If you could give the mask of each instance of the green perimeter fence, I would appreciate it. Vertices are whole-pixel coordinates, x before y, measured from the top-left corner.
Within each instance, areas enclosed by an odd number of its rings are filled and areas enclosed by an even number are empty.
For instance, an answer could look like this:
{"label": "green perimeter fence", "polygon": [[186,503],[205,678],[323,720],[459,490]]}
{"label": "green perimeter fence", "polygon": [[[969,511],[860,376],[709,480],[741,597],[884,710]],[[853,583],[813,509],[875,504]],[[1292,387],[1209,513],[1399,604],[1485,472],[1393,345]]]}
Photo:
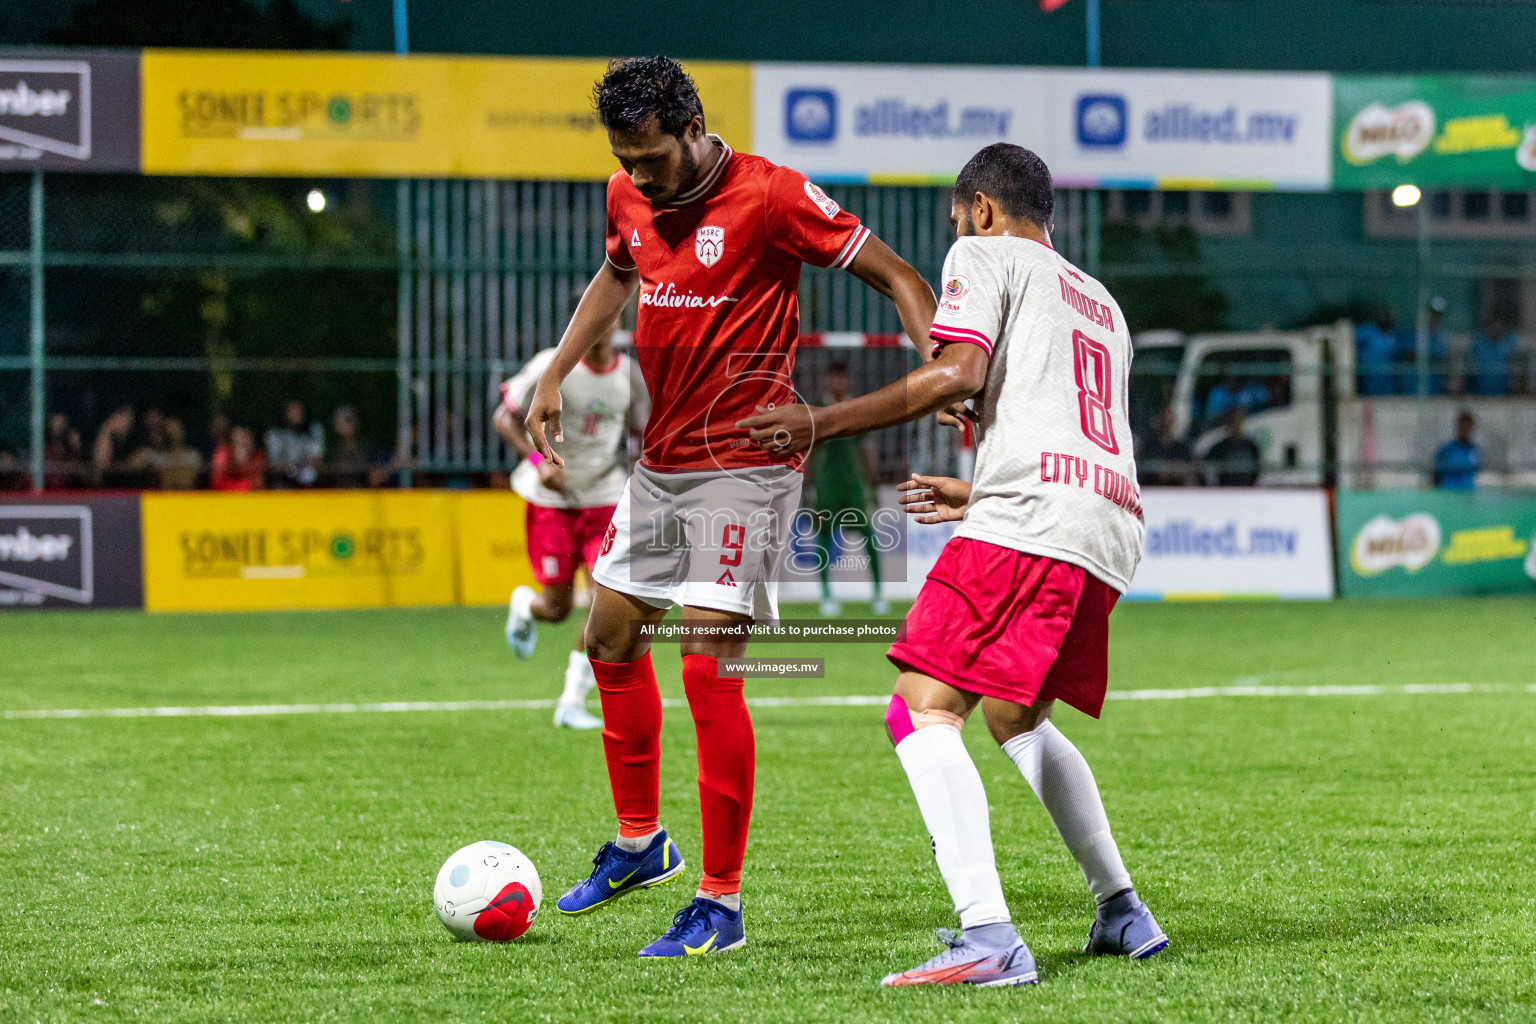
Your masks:
{"label": "green perimeter fence", "polygon": [[[148,441],[145,409],[184,423],[190,445],[206,452],[228,423],[262,432],[290,399],[327,424],[335,408],[353,406],[378,481],[472,482],[510,468],[509,453],[490,425],[497,384],[535,351],[557,342],[577,291],[603,259],[604,196],[601,183],[240,179],[0,173],[0,479],[10,486],[94,487],[114,482],[91,465],[98,426],[117,408],[133,407],[139,423],[121,439],[119,456]],[[1497,307],[1529,322],[1536,306],[1536,213],[1491,240],[1445,232],[1433,244],[1373,223],[1374,194],[1097,193],[1059,193],[1056,240],[1067,256],[1106,279],[1136,330],[1171,327],[1189,333],[1322,323],[1395,309],[1399,325],[1412,325],[1424,295],[1444,293],[1449,324],[1468,335]],[[827,190],[936,284],[950,240],[947,188],[833,185]],[[807,269],[802,286],[803,331],[887,334],[900,330],[894,308],[845,273]],[[912,469],[954,473],[963,455],[952,434],[925,423],[883,433],[873,446],[878,474],[890,480]],[[914,362],[913,354],[891,347],[806,350],[800,390],[815,399],[828,363],[846,361],[860,390],[891,380]],[[1138,366],[1139,428],[1149,431],[1176,369],[1152,359]],[[1531,403],[1530,356],[1522,351],[1511,357],[1507,403]],[[1321,361],[1285,371],[1326,376],[1331,365]],[[1522,441],[1512,438],[1506,463],[1523,466]],[[1407,380],[1418,371],[1399,364],[1388,371]]]}

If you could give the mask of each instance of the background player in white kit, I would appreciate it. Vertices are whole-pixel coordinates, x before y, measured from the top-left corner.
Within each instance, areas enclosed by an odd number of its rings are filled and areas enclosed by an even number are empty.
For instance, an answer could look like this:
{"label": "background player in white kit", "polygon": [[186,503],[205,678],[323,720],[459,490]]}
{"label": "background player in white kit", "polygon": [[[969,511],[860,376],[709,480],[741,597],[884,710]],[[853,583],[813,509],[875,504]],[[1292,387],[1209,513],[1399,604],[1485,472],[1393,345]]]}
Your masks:
{"label": "background player in white kit", "polygon": [[785,407],[741,421],[758,444],[781,452],[910,420],[973,396],[979,436],[975,482],[915,478],[902,501],[923,523],[963,518],[920,593],[889,656],[901,673],[885,721],[931,836],[937,862],[960,917],[962,933],[940,932],[946,949],[922,966],[886,977],[886,985],[942,984],[1017,985],[1036,981],[1034,959],[1012,925],[995,864],[983,782],[961,739],[960,727],[980,702],[989,730],[1033,787],[1084,873],[1098,906],[1085,952],[1146,958],[1169,942],[1136,894],[1117,850],[1091,771],[1077,749],[1048,720],[1057,698],[1097,718],[1106,695],[1108,616],[1140,559],[1145,530],[1135,480],[1126,397],[1131,347],[1122,312],[1104,287],[1061,258],[1049,244],[1054,195],[1049,170],[1035,154],[1016,146],[995,143],[975,155],[957,178],[951,219],[959,237],[946,258],[939,307],[931,332],[936,360],[878,392],[825,408]]}
{"label": "background player in white kit", "polygon": [[[530,657],[536,644],[535,622],[564,622],[573,608],[576,570],[583,565],[590,573],[629,473],[628,435],[639,431],[646,418],[644,383],[632,361],[613,347],[613,328],[609,328],[561,385],[561,396],[573,427],[562,451],[564,466],[545,459],[534,446],[523,425],[524,412],[539,378],[555,356],[554,347],[537,353],[515,376],[502,385],[502,401],[492,419],[498,433],[524,457],[512,476],[512,489],[527,501],[526,535],[530,561],[542,592],[521,585],[512,593],[506,631],[509,646],[522,658]],[[585,709],[584,701],[596,682],[579,633],[566,670],[564,688],[553,718],[556,725],[582,729],[601,729],[602,721]]]}

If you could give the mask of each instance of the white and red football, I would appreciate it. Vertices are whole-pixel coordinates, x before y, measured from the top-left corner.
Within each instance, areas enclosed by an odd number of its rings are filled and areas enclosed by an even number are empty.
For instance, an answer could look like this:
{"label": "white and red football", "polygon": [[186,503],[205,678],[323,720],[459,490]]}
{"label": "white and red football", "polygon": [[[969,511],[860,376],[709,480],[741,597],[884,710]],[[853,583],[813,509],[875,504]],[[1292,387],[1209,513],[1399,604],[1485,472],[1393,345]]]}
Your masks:
{"label": "white and red football", "polygon": [[502,842],[480,841],[464,847],[449,857],[438,873],[434,889],[434,901],[438,917],[457,940],[504,942],[515,940],[532,924],[541,902],[542,892],[538,873],[530,860],[514,847]]}

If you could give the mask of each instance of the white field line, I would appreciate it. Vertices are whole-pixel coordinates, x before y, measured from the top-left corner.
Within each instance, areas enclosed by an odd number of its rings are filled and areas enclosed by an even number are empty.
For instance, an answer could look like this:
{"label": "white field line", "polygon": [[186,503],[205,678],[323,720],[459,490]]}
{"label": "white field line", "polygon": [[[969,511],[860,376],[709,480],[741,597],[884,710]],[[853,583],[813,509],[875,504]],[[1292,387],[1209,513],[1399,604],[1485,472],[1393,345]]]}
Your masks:
{"label": "white field line", "polygon": [[[557,703],[551,699],[491,700],[193,706],[7,710],[0,714],[5,720],[50,719],[227,717],[410,712],[549,710]],[[1485,693],[1510,691],[1509,685],[1451,684],[1271,686],[1254,685],[1112,691],[1106,697],[1112,701],[1174,700],[1222,697],[1307,697]],[[880,707],[888,703],[890,695],[853,695],[847,696],[775,697],[747,698],[748,706],[758,708],[812,707]],[[665,698],[663,706],[686,707],[686,701]],[[1525,688],[1536,694],[1536,683]]]}

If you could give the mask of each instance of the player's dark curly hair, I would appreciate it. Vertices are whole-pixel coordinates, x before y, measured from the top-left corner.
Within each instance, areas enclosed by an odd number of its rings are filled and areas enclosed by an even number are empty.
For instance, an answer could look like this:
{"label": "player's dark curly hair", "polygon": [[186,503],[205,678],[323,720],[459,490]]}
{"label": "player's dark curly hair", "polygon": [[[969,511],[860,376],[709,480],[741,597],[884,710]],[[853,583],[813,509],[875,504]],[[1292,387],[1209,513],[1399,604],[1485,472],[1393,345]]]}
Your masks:
{"label": "player's dark curly hair", "polygon": [[611,61],[604,75],[594,88],[593,101],[599,119],[607,130],[625,133],[637,131],[654,116],[663,132],[681,138],[689,122],[696,116],[702,117],[703,111],[694,81],[676,60],[663,56],[622,59]]}
{"label": "player's dark curly hair", "polygon": [[1037,154],[1015,144],[995,143],[978,151],[965,166],[957,177],[954,196],[967,209],[975,192],[989,196],[1005,215],[1027,218],[1043,228],[1051,227],[1054,210],[1053,182],[1049,169]]}

